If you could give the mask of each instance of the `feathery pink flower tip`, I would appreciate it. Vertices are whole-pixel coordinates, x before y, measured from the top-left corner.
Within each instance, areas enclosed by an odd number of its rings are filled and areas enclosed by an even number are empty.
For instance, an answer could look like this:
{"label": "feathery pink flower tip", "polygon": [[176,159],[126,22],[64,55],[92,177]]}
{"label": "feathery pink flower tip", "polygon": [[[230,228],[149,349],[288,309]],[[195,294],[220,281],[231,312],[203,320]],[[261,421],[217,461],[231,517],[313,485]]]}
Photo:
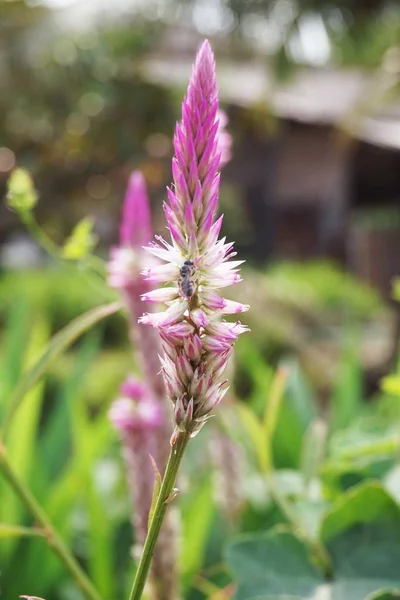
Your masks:
{"label": "feathery pink flower tip", "polygon": [[134,171],[130,177],[126,194],[122,211],[122,216],[120,230],[120,242],[121,246],[136,248],[140,248],[144,245],[149,243],[152,237],[150,207],[145,181],[141,171]]}
{"label": "feathery pink flower tip", "polygon": [[221,167],[228,140],[220,138],[225,122],[219,111],[214,58],[209,42],[205,41],[198,52],[182,109],[182,120],[177,124],[174,139],[175,155],[172,162],[173,186],[168,191],[169,204],[165,204],[164,210],[171,237],[170,243],[159,236],[147,247],[148,253],[165,263],[145,270],[144,274],[148,280],[164,286],[143,296],[143,300],[164,302],[168,308],[162,312],[145,314],[140,320],[143,324],[152,325],[160,332],[164,353],[161,363],[166,388],[174,406],[176,428],[194,435],[199,430],[228,390],[223,375],[233,346],[239,335],[249,330],[240,323],[227,323],[222,314],[236,314],[248,310],[248,305],[230,301],[216,294],[217,290],[241,281],[238,267],[243,261],[230,260],[237,254],[233,250],[233,244],[218,238],[222,223],[222,217],[216,218]]}

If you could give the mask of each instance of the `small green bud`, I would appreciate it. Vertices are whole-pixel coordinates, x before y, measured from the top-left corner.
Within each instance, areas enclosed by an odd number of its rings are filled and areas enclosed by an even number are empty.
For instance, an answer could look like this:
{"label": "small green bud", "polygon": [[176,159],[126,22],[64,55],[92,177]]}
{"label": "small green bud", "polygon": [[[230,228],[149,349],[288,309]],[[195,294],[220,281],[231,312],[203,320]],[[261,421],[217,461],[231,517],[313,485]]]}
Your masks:
{"label": "small green bud", "polygon": [[10,208],[18,212],[26,212],[32,210],[38,201],[38,195],[34,187],[32,179],[29,173],[25,169],[17,168],[11,174],[8,180],[7,186],[8,188],[7,199],[7,203]]}
{"label": "small green bud", "polygon": [[72,260],[78,260],[88,255],[93,249],[97,242],[97,237],[93,233],[94,220],[90,217],[85,217],[75,226],[71,234],[65,243],[63,250],[63,257]]}

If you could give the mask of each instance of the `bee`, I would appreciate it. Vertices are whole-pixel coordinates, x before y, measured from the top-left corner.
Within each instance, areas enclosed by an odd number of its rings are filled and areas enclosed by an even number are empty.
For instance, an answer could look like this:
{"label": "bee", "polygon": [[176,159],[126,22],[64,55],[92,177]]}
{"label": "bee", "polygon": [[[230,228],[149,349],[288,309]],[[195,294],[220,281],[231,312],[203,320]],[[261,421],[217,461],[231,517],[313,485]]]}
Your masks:
{"label": "bee", "polygon": [[193,275],[195,270],[194,263],[190,260],[186,260],[183,264],[179,271],[180,275],[179,286],[181,293],[183,296],[189,299],[194,295],[195,289],[195,284],[191,279]]}

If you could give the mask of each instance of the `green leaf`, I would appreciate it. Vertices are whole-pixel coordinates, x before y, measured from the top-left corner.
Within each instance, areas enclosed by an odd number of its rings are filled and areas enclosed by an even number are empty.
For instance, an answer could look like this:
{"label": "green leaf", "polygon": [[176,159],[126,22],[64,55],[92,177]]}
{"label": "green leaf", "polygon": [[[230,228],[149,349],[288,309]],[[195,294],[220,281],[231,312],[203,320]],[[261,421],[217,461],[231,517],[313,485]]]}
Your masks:
{"label": "green leaf", "polygon": [[[16,414],[10,428],[7,446],[9,456],[15,470],[23,480],[29,480],[36,469],[33,468],[34,454],[37,441],[37,435],[43,399],[43,381],[30,388],[27,397],[27,401]],[[32,364],[45,346],[49,336],[49,323],[39,315],[35,321],[30,335],[25,337],[26,353],[25,361],[28,365]],[[14,492],[9,488],[2,492],[1,505],[2,518],[8,522],[20,522],[24,514],[24,509],[20,502],[16,502]],[[14,542],[10,541],[8,551],[14,547]]]}
{"label": "green leaf", "polygon": [[7,199],[8,206],[18,212],[25,212],[31,210],[37,204],[38,196],[33,184],[30,174],[25,170],[17,167],[11,174],[8,180],[7,185],[8,188]]}
{"label": "green leaf", "polygon": [[359,346],[358,339],[350,339],[347,343],[340,361],[336,378],[336,384],[332,396],[330,426],[332,431],[345,428],[349,426],[357,415],[362,407],[363,395],[363,374],[359,354]]}
{"label": "green leaf", "polygon": [[265,599],[271,597],[283,598],[290,596],[308,598],[315,595],[317,588],[325,582],[318,570],[311,564],[306,546],[296,537],[292,533],[276,529],[265,533],[240,537],[228,546],[227,553],[227,562],[233,574],[239,585],[234,600],[246,600]]}
{"label": "green leaf", "polygon": [[77,260],[86,256],[93,250],[97,242],[97,237],[93,233],[94,220],[90,217],[85,217],[75,226],[70,236],[66,241],[63,250],[63,257],[72,260]]}
{"label": "green leaf", "polygon": [[5,330],[3,337],[1,358],[0,365],[0,379],[1,383],[0,390],[0,415],[2,419],[10,395],[17,384],[22,372],[26,351],[26,342],[29,332],[31,320],[30,313],[30,308],[25,295],[19,294],[15,298],[7,315]]}
{"label": "green leaf", "polygon": [[303,437],[310,424],[317,415],[317,409],[315,399],[299,367],[295,362],[288,366],[289,374],[287,381],[285,393],[285,401],[281,404],[276,427],[273,443],[275,468],[299,468],[301,449]]}
{"label": "green leaf", "polygon": [[0,538],[16,537],[18,538],[22,537],[39,536],[43,536],[45,531],[41,530],[27,527],[23,527],[16,525],[12,525],[4,523],[0,523]]}
{"label": "green leaf", "polygon": [[235,407],[240,422],[247,434],[247,441],[250,441],[258,462],[259,467],[262,472],[267,472],[270,466],[270,460],[267,442],[262,421],[258,418],[251,408],[244,403],[238,402]]}
{"label": "green leaf", "polygon": [[367,540],[350,533],[340,536],[340,543],[336,539],[334,548],[331,544],[330,549],[334,559],[335,571],[335,580],[332,585],[332,600],[363,600],[368,594],[372,594],[384,588],[399,589],[400,585],[400,575],[398,567],[400,559],[400,544],[382,543],[377,543],[373,540]]}
{"label": "green leaf", "polygon": [[383,589],[366,596],[364,600],[398,600],[400,597],[400,590],[398,589]]}
{"label": "green leaf", "polygon": [[326,543],[334,565],[335,579],[333,586],[333,600],[349,599],[354,600],[362,600],[368,594],[383,588],[394,588],[400,586],[400,573],[398,567],[400,563],[400,508],[379,482],[370,481],[352,488],[343,495],[326,515],[321,527],[321,538]]}
{"label": "green leaf", "polygon": [[331,509],[327,512],[321,526],[320,535],[323,542],[326,543],[350,528],[362,524],[380,521],[390,522],[392,527],[398,532],[400,542],[400,508],[379,482],[372,481],[355,486],[341,496]]}
{"label": "green leaf", "polygon": [[273,441],[277,425],[279,414],[284,396],[285,386],[289,372],[280,367],[276,373],[270,387],[268,398],[264,414],[264,418],[262,423],[263,431],[264,444],[266,447],[266,454],[267,470],[271,470],[273,467],[273,454],[272,450],[273,446]]}
{"label": "green leaf", "polygon": [[98,307],[80,316],[71,322],[54,336],[40,357],[32,367],[25,373],[11,397],[10,403],[3,426],[3,434],[7,429],[17,409],[24,399],[27,393],[37,382],[45,372],[53,361],[81,335],[95,324],[114,313],[118,311],[121,307],[121,303],[117,302]]}
{"label": "green leaf", "polygon": [[182,506],[182,540],[181,559],[182,573],[184,578],[188,579],[195,573],[199,572],[203,562],[203,558],[215,508],[212,499],[212,482],[210,477],[207,477],[191,497],[189,502]]}

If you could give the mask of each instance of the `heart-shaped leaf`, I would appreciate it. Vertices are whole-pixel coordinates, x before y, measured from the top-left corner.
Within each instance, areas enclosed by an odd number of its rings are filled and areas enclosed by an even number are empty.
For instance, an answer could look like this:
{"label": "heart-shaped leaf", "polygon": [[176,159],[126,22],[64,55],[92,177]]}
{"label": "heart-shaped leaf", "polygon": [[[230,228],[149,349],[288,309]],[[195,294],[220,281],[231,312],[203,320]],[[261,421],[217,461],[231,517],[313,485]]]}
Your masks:
{"label": "heart-shaped leaf", "polygon": [[228,547],[227,558],[230,567],[239,584],[235,600],[259,600],[269,598],[290,598],[294,597],[307,598],[312,598],[318,587],[324,583],[323,577],[315,567],[310,562],[307,549],[303,543],[290,532],[279,530],[271,530],[270,532],[249,536],[242,536]]}

